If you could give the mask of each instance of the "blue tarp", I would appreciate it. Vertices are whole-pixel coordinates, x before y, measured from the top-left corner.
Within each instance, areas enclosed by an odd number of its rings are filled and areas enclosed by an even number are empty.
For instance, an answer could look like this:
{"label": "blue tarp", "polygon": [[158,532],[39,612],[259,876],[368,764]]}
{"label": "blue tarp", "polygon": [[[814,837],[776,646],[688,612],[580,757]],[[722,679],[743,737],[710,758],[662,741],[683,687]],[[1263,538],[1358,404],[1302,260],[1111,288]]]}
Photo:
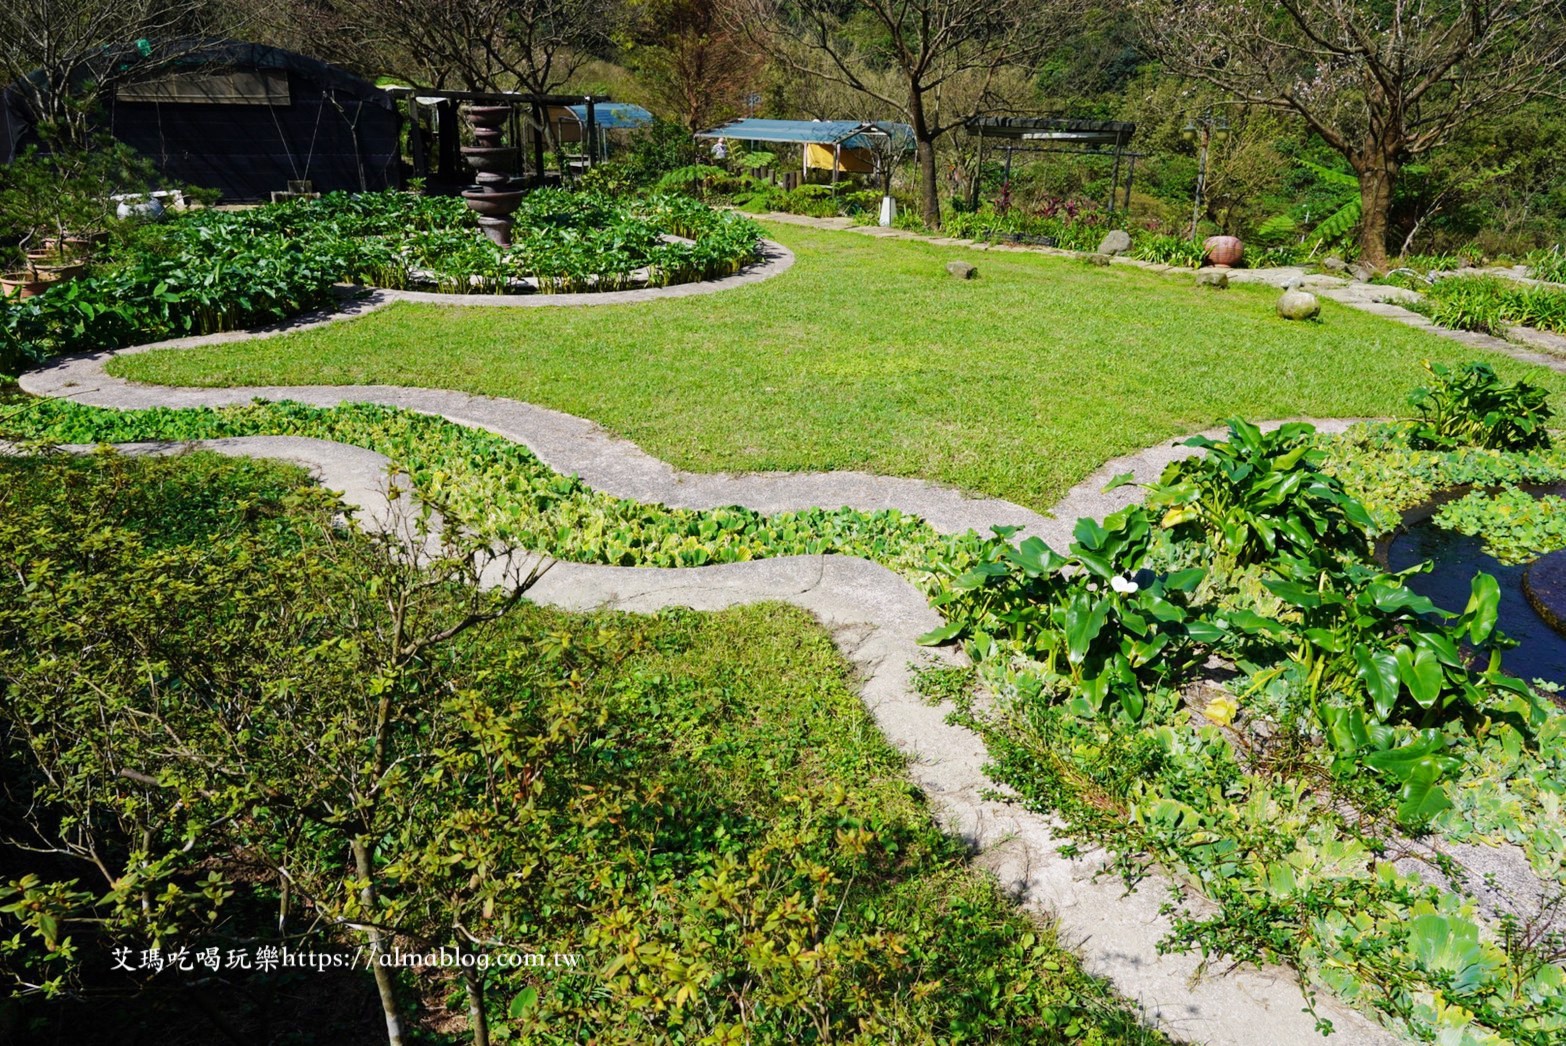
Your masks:
{"label": "blue tarp", "polygon": [[[653,121],[653,113],[640,106],[627,103],[606,103],[594,103],[594,117],[597,127],[605,129],[625,129],[649,126]],[[584,127],[587,119],[587,105],[581,104],[567,107]]]}
{"label": "blue tarp", "polygon": [[848,148],[861,148],[872,144],[867,129],[872,128],[887,133],[900,148],[907,149],[913,145],[912,128],[905,124],[885,122],[868,124],[858,121],[812,121],[796,120],[740,119],[718,128],[698,133],[697,138],[732,138],[747,141],[761,141],[800,144],[841,145]]}

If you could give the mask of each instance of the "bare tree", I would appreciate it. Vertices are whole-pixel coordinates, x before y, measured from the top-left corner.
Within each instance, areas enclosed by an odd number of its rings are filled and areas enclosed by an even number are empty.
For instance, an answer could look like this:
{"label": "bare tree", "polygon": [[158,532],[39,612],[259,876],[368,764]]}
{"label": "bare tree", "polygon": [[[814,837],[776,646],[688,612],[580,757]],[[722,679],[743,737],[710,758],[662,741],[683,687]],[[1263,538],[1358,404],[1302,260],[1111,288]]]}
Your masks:
{"label": "bare tree", "polygon": [[564,87],[597,50],[606,47],[620,24],[623,8],[616,0],[509,0],[507,17],[497,57],[509,70],[523,89],[531,93],[548,94]]}
{"label": "bare tree", "polygon": [[1392,196],[1400,170],[1412,158],[1437,147],[1468,122],[1561,86],[1566,69],[1566,6],[1552,0],[1134,0],[1145,40],[1172,71],[1211,83],[1245,102],[1293,112],[1348,161],[1359,181],[1362,215],[1359,244],[1365,262],[1384,268]]}
{"label": "bare tree", "polygon": [[733,0],[645,0],[635,5],[635,20],[626,57],[656,104],[677,116],[688,130],[695,132],[741,110],[742,94],[755,85],[762,71],[763,57],[736,29]]}
{"label": "bare tree", "polygon": [[18,0],[0,6],[0,81],[19,86],[42,134],[58,146],[85,147],[96,100],[119,83],[147,77],[195,45],[194,41],[172,44],[167,41],[203,35],[214,22],[209,0]]}
{"label": "bare tree", "polygon": [[[1029,64],[1044,45],[1050,23],[1060,24],[1065,2],[1041,4],[1020,0],[764,0],[750,0],[745,19],[751,38],[768,47],[770,54],[797,74],[836,80],[904,116],[913,129],[924,220],[932,227],[940,223],[936,143],[972,116],[1006,110],[1006,102],[993,88],[999,73],[1010,67]],[[961,84],[966,104],[942,105],[946,92]],[[797,39],[809,46],[794,46]]]}
{"label": "bare tree", "polygon": [[326,31],[311,50],[365,71],[393,75],[427,88],[484,91],[519,90],[537,95],[559,91],[610,39],[618,24],[620,7],[611,0],[347,0],[326,6],[307,0],[296,0],[286,5],[288,22],[318,26]]}

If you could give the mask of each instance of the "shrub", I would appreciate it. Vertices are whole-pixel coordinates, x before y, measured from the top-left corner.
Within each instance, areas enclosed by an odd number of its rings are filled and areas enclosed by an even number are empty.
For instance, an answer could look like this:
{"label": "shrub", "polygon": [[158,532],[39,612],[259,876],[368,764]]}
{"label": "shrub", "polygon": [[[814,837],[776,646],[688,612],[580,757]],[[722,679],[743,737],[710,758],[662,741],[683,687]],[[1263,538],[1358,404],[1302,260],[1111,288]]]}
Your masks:
{"label": "shrub", "polygon": [[1554,414],[1548,404],[1548,391],[1524,381],[1508,383],[1498,378],[1489,364],[1474,360],[1454,369],[1427,361],[1424,366],[1435,380],[1434,385],[1415,389],[1408,400],[1420,415],[1409,436],[1414,449],[1451,449],[1462,446],[1510,450],[1524,450],[1550,447],[1548,421]]}
{"label": "shrub", "polygon": [[1566,332],[1566,291],[1554,287],[1522,285],[1510,280],[1492,277],[1453,276],[1436,280],[1410,308],[1427,316],[1436,324],[1451,328],[1503,335],[1507,327],[1517,325],[1558,332]]}
{"label": "shrub", "polygon": [[1362,505],[1344,491],[1340,482],[1320,469],[1327,454],[1313,444],[1314,427],[1306,423],[1289,423],[1267,434],[1244,420],[1231,419],[1228,440],[1215,441],[1203,436],[1192,437],[1184,445],[1202,448],[1206,453],[1171,463],[1146,498],[1149,509],[1164,511],[1160,525],[1202,539],[1220,559],[1243,566],[1288,555],[1319,563],[1345,554],[1363,555],[1368,548],[1369,516]]}

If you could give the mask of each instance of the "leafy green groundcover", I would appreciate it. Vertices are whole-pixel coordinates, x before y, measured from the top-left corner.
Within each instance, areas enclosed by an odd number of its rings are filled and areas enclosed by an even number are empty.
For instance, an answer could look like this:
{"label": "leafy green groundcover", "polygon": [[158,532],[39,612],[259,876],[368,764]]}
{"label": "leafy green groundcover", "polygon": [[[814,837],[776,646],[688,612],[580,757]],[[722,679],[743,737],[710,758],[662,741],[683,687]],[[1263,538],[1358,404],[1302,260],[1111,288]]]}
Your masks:
{"label": "leafy green groundcover", "polygon": [[[766,519],[738,509],[700,514],[618,502],[554,475],[505,440],[380,408],[268,405],[217,411],[123,413],[40,403],[22,422],[31,435],[74,441],[194,437],[268,431],[346,439],[406,462],[423,492],[470,508],[485,532],[590,562],[689,564],[810,550],[862,554],[902,570],[927,589],[952,622],[933,639],[962,638],[1001,701],[995,713],[967,715],[990,745],[994,775],[1039,808],[1062,812],[1078,834],[1117,851],[1129,875],[1153,860],[1220,904],[1218,915],[1185,921],[1168,946],[1296,963],[1309,979],[1425,1037],[1458,1043],[1555,1042],[1566,1030],[1566,987],[1544,923],[1493,924],[1465,893],[1402,861],[1406,836],[1515,843],[1546,882],[1566,883],[1566,821],[1560,809],[1566,717],[1519,682],[1460,653],[1468,644],[1505,655],[1493,612],[1495,592],[1479,580],[1468,613],[1451,622],[1367,560],[1370,536],[1427,493],[1455,484],[1566,479],[1566,458],[1559,449],[1410,449],[1416,426],[1375,424],[1329,440],[1296,426],[1267,437],[1245,424],[1163,478],[1144,506],[1081,525],[1066,555],[1033,543],[942,537],[899,513],[808,512]],[[1232,665],[1235,678],[1221,687],[1201,678],[1212,653]]]}
{"label": "leafy green groundcover", "polygon": [[153,439],[175,441],[250,435],[299,435],[344,442],[384,454],[405,468],[419,494],[434,503],[448,506],[482,534],[569,560],[627,566],[696,566],[774,556],[831,552],[861,556],[916,575],[937,559],[961,558],[962,547],[977,547],[977,539],[941,536],[920,519],[893,509],[867,513],[849,509],[812,509],[767,516],[739,507],[702,511],[673,509],[607,496],[548,468],[522,446],[502,437],[421,414],[372,405],[344,405],[326,410],[287,402],[218,409],[117,411],[52,400],[32,400],[3,426],[22,437],[62,443],[106,443]]}
{"label": "leafy green groundcover", "polygon": [[[373,546],[332,528],[330,508],[291,467],[198,454],[168,459],[105,457],[0,460],[0,763],[6,770],[0,824],[40,815],[41,836],[95,841],[112,889],[92,864],[10,849],[0,890],[0,973],[91,1001],[31,999],[18,1014],[23,1027],[93,1042],[202,1026],[213,1009],[242,1037],[287,1027],[301,1043],[355,1040],[380,1021],[363,971],[323,995],[297,973],[112,975],[111,948],[219,944],[251,951],[279,940],[279,912],[290,912],[293,950],[349,951],[362,942],[352,924],[374,917],[406,928],[405,950],[457,945],[453,918],[500,941],[466,942],[467,949],[521,947],[580,956],[577,966],[490,971],[484,984],[495,1041],[635,1043],[1161,1043],[967,863],[962,847],[937,829],[852,687],[850,669],[804,612],[772,604],[709,614],[570,614],[524,605],[389,674],[366,672],[387,632],[386,602],[406,584]],[[374,837],[377,897],[367,913],[332,833],[368,814],[353,782],[382,763],[389,830]],[[454,976],[402,970],[396,988],[422,1042],[462,1042],[463,993]],[[400,723],[380,764],[356,740],[384,693]],[[427,588],[401,621],[414,630],[446,619],[465,593]],[[265,867],[275,860],[291,868],[292,906]]]}

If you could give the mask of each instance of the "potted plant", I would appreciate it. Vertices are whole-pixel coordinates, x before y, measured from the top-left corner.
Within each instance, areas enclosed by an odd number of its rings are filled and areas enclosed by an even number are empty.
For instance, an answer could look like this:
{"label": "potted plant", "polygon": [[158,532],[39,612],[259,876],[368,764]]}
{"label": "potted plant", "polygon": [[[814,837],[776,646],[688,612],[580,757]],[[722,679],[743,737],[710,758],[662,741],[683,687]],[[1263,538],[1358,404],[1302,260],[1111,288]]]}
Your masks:
{"label": "potted plant", "polygon": [[129,186],[145,185],[153,173],[149,164],[124,145],[91,143],[86,148],[32,148],[10,164],[0,168],[0,243],[9,240],[20,247],[26,264],[0,275],[0,290],[9,295],[30,296],[83,273],[92,246],[101,240],[113,222],[114,193]]}

